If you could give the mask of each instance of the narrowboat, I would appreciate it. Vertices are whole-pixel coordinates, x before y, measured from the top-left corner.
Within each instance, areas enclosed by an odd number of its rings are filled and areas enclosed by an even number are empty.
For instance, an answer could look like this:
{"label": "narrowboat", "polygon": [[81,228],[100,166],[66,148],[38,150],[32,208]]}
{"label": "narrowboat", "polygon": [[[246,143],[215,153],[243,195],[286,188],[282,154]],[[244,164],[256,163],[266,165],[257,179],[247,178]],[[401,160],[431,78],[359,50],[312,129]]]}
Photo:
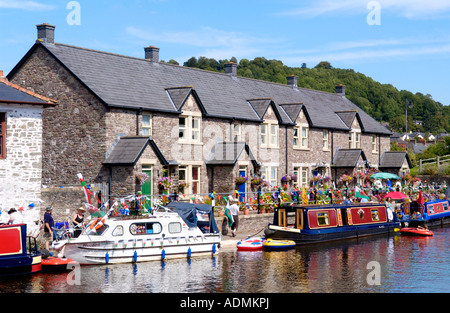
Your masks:
{"label": "narrowboat", "polygon": [[377,204],[363,203],[365,204],[319,205],[297,205],[291,206],[287,205],[279,207],[275,210],[273,223],[268,225],[265,231],[266,238],[295,241],[296,245],[311,244],[329,241],[356,238],[373,235],[394,233],[399,230],[400,223],[388,221],[387,207],[381,204]]}
{"label": "narrowboat", "polygon": [[27,224],[18,224],[16,225],[8,225],[0,226],[0,278],[17,275],[37,273],[41,271],[41,254],[37,249],[36,241],[34,238],[34,249],[31,245],[32,238],[30,238],[29,250],[27,250]]}
{"label": "narrowboat", "polygon": [[204,204],[193,204],[177,202],[173,202],[148,215],[135,217],[112,217],[95,220],[86,226],[79,238],[70,238],[55,243],[54,248],[59,251],[58,256],[63,256],[81,264],[103,264],[128,263],[161,260],[199,255],[212,255],[218,252],[221,240],[221,235],[214,219],[212,206]]}
{"label": "narrowboat", "polygon": [[409,203],[403,203],[396,213],[399,222],[405,227],[416,227],[420,226],[425,227],[432,227],[443,226],[446,224],[450,223],[450,208],[448,200],[435,200],[424,202],[423,204],[418,201],[413,201]]}

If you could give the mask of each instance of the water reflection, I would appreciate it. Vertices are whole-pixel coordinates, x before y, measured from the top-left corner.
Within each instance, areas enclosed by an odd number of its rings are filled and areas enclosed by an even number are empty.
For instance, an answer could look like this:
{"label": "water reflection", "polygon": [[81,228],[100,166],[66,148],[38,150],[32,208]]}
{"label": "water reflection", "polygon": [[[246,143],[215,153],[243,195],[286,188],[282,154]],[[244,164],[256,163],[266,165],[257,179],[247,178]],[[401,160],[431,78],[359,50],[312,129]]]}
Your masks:
{"label": "water reflection", "polygon": [[[232,250],[222,252],[214,258],[208,257],[130,264],[81,267],[81,285],[68,285],[67,280],[67,273],[55,274],[42,274],[0,281],[0,292],[53,293],[89,292],[150,293],[227,293],[231,292],[254,293],[357,292],[447,292],[450,284],[450,270],[449,229],[434,229],[435,237],[375,237],[342,243],[332,243],[299,248],[282,252],[248,252]],[[370,272],[367,266],[372,260],[380,264],[379,285],[370,285],[367,278]]]}

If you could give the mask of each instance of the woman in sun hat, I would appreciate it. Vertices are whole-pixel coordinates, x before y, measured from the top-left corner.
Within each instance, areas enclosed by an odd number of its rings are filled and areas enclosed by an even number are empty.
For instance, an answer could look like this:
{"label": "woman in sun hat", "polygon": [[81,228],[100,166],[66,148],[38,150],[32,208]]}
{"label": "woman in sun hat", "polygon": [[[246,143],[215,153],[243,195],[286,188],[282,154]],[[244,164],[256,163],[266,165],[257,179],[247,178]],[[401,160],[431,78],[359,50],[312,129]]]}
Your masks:
{"label": "woman in sun hat", "polygon": [[81,233],[84,226],[83,221],[84,223],[84,214],[86,211],[84,207],[80,207],[76,210],[78,211],[73,215],[72,219],[72,223],[74,224],[76,230],[74,232],[74,237],[77,238]]}

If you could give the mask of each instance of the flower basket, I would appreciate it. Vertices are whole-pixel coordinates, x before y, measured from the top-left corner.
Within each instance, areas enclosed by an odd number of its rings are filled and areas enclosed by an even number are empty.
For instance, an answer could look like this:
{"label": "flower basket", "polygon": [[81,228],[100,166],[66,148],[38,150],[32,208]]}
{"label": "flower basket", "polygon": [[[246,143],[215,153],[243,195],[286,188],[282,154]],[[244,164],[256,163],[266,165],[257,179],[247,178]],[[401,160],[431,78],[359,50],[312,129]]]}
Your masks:
{"label": "flower basket", "polygon": [[165,190],[170,190],[173,186],[173,180],[168,177],[161,177],[159,180],[158,185],[159,183],[159,188]]}
{"label": "flower basket", "polygon": [[240,177],[236,177],[235,180],[236,185],[242,185],[246,183],[248,179],[247,177],[243,177],[239,176]]}
{"label": "flower basket", "polygon": [[145,182],[149,180],[150,176],[146,173],[140,172],[136,172],[135,174],[136,180],[140,183],[141,187]]}
{"label": "flower basket", "polygon": [[253,176],[251,179],[251,183],[252,185],[257,187],[258,186],[262,185],[264,181],[263,180],[262,178]]}
{"label": "flower basket", "polygon": [[190,184],[185,181],[181,180],[182,181],[179,181],[178,185],[178,189],[180,192],[184,192],[185,188],[188,188]]}

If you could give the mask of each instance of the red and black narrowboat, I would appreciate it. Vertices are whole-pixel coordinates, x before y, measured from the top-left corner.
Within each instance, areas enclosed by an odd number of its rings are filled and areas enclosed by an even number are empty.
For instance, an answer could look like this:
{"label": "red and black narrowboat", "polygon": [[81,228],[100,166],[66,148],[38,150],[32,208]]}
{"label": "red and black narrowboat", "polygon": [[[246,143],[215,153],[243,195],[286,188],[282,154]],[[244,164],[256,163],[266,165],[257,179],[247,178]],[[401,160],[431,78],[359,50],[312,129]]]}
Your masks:
{"label": "red and black narrowboat", "polygon": [[365,236],[394,233],[399,229],[401,223],[388,221],[386,205],[365,203],[364,204],[346,205],[296,205],[292,206],[286,205],[275,210],[273,223],[268,225],[265,231],[266,238],[290,240],[295,241],[296,245],[319,243],[328,241],[357,238]]}
{"label": "red and black narrowboat", "polygon": [[0,277],[3,277],[15,275],[35,273],[41,271],[41,253],[37,249],[36,241],[34,238],[34,248],[31,247],[31,242],[32,238],[30,238],[29,250],[27,250],[27,233],[26,224],[19,224],[17,225],[12,225],[0,226]]}

